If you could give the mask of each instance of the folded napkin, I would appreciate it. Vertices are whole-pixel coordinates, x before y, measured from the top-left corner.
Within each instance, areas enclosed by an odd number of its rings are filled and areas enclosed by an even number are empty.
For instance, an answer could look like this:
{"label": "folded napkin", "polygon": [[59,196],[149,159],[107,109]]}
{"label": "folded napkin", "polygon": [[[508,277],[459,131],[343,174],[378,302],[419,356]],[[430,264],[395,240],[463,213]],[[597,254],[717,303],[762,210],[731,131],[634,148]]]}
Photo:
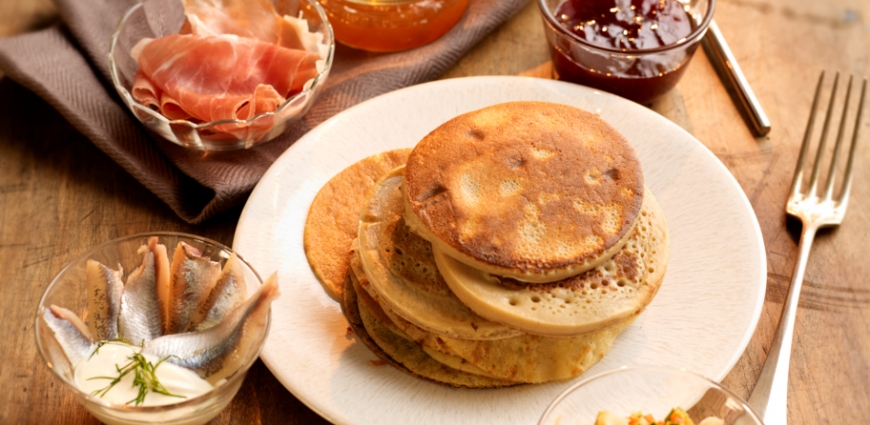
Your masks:
{"label": "folded napkin", "polygon": [[276,139],[253,149],[218,153],[189,150],[161,140],[155,140],[124,106],[111,83],[107,60],[111,36],[124,12],[139,0],[54,0],[64,24],[40,31],[0,40],[0,72],[38,95],[54,107],[79,131],[173,209],[185,222],[198,223],[220,212],[242,203],[269,166],[296,140],[317,125],[342,110],[380,94],[436,78],[486,35],[520,9],[528,0],[472,0],[464,17],[453,29],[435,42],[413,50],[388,54],[367,53],[337,45],[333,67],[316,103],[302,120]]}

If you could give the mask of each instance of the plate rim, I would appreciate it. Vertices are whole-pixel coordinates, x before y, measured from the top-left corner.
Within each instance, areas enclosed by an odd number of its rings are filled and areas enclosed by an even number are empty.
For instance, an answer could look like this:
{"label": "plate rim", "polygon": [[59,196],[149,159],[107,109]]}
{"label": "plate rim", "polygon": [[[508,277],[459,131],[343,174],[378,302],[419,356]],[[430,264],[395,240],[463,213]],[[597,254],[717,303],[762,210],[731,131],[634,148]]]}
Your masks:
{"label": "plate rim", "polygon": [[[680,133],[694,142],[695,146],[715,164],[728,183],[736,189],[743,207],[748,212],[756,246],[760,255],[759,262],[761,270],[757,287],[758,295],[749,320],[749,326],[739,342],[739,350],[735,350],[721,374],[709,378],[719,383],[728,375],[745,352],[755,332],[762,313],[767,288],[767,255],[759,222],[751,203],[736,178],[720,159],[705,145],[687,131],[663,116],[639,104],[615,95],[584,86],[550,79],[522,76],[470,76],[465,77],[431,81],[391,91],[361,102],[336,114],[318,125],[302,136],[278,157],[259,180],[246,201],[237,223],[233,238],[232,249],[237,251],[241,248],[237,245],[247,217],[252,214],[250,210],[253,199],[257,199],[259,194],[275,173],[281,172],[279,165],[298,151],[315,142],[337,122],[344,119],[349,114],[369,108],[374,104],[390,97],[401,97],[413,92],[433,90],[443,85],[482,84],[508,85],[517,83],[530,84],[538,84],[571,87],[571,90],[585,90],[616,102],[631,105],[630,108],[641,108],[654,115],[668,131]],[[275,372],[278,362],[271,359],[267,350],[262,350],[260,358],[279,382],[301,402],[324,419],[332,423],[339,423],[336,417],[315,404],[315,400],[309,400],[301,391],[297,391],[293,381],[283,377]]]}

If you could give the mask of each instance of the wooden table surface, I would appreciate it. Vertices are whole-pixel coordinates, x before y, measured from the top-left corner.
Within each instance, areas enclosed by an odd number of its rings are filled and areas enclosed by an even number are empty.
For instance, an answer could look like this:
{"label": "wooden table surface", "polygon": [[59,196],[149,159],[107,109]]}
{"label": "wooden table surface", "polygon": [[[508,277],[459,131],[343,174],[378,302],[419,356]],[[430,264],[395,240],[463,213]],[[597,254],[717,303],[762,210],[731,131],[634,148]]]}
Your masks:
{"label": "wooden table surface", "polygon": [[[0,341],[0,423],[81,424],[98,423],[45,367],[34,344],[33,315],[40,296],[55,272],[90,247],[113,238],[139,232],[167,230],[195,233],[231,245],[240,207],[197,226],[184,223],[171,210],[76,131],[39,97],[8,80],[0,78],[0,271],[0,322],[5,330]],[[704,54],[700,49],[677,88],[650,107],[687,130],[714,152],[738,180],[756,212],[767,251],[768,283],[763,313],[747,349],[723,384],[746,398],[754,386],[771,342],[794,267],[800,224],[785,220],[785,201],[819,72],[825,70],[867,75],[870,62],[870,2],[863,0],[718,0],[714,16],[774,126],[768,137],[753,138]],[[870,267],[866,245],[870,232],[870,119],[865,112],[863,145],[859,147],[851,205],[841,228],[820,234],[811,254],[798,313],[789,383],[789,424],[856,424],[870,417],[870,331]],[[536,3],[531,3],[459,61],[443,78],[477,75],[529,75],[550,77],[550,65]],[[325,422],[289,393],[258,360],[235,400],[213,423],[261,423],[308,424]],[[49,0],[0,1],[0,36],[12,35],[48,25],[58,18]]]}

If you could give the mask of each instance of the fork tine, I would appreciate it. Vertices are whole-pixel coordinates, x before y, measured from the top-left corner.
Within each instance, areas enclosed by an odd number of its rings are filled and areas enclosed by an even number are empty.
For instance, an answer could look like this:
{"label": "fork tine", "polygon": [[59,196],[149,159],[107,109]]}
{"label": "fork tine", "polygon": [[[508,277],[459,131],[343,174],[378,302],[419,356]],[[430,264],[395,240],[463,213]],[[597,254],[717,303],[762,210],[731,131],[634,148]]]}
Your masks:
{"label": "fork tine", "polygon": [[809,189],[807,193],[810,196],[815,196],[817,190],[821,159],[823,155],[826,143],[831,117],[834,107],[837,94],[837,90],[839,77],[839,71],[835,76],[835,77],[827,111],[825,117],[820,141],[813,169],[811,176]]}
{"label": "fork tine", "polygon": [[803,170],[805,165],[806,155],[809,147],[819,99],[824,78],[825,72],[822,71],[818,82],[811,108],[806,130],[804,134],[804,138],[799,155],[792,182],[790,199],[794,199],[799,195],[800,191],[801,182],[803,178]]}
{"label": "fork tine", "polygon": [[844,207],[847,205],[851,187],[853,167],[854,160],[863,109],[867,84],[867,79],[866,76],[863,80],[856,118],[845,175],[843,188],[838,199],[838,207]]}
{"label": "fork tine", "polygon": [[836,141],[829,170],[824,196],[824,201],[830,201],[832,197],[833,187],[835,179],[836,166],[842,143],[848,111],[853,79],[853,75],[850,75],[846,91],[846,97],[844,103],[841,120],[839,124]]}

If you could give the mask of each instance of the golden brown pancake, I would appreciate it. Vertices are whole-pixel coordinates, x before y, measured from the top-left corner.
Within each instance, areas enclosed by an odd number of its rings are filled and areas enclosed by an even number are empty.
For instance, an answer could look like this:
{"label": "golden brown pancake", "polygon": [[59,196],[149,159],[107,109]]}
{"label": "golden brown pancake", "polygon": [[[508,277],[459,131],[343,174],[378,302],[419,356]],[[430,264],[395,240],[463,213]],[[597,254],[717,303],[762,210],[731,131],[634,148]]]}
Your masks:
{"label": "golden brown pancake", "polygon": [[[351,267],[350,278],[359,301],[379,322],[396,335],[411,342],[415,341],[401,329],[391,317],[396,313],[386,315],[384,308],[376,301],[377,294],[371,287],[364,273],[358,253],[359,245],[355,239],[352,246],[350,263]],[[489,376],[485,371],[476,367],[459,357],[438,352],[421,345],[424,352],[438,362],[458,370],[476,375]]]}
{"label": "golden brown pancake", "polygon": [[404,208],[400,188],[403,180],[401,167],[385,175],[370,192],[361,212],[359,232],[359,256],[364,273],[369,283],[366,287],[379,302],[421,327],[436,333],[464,339],[497,339],[517,336],[519,332],[481,317],[461,302],[452,292],[438,272],[432,253],[431,245],[404,226],[402,216]]}
{"label": "golden brown pancake", "polygon": [[[636,315],[610,326],[578,337],[568,338],[552,338],[522,334],[516,337],[497,340],[461,340],[425,331],[378,303],[376,299],[368,294],[370,287],[360,266],[353,267],[350,275],[358,302],[366,308],[379,324],[401,339],[412,341],[434,360],[451,368],[476,375],[520,383],[537,383],[574,377],[586,370],[603,357],[621,331],[635,319]],[[359,264],[359,260],[352,260],[351,264]]]}
{"label": "golden brown pancake", "polygon": [[366,193],[383,174],[405,163],[411,149],[397,149],[371,156],[357,162],[330,179],[315,197],[309,210],[304,231],[304,248],[310,267],[329,296],[340,302],[344,284],[348,271],[348,253],[351,242],[357,237],[359,212],[365,198]]}
{"label": "golden brown pancake", "polygon": [[357,302],[361,304],[384,326],[392,332],[405,339],[410,341],[412,339],[393,323],[389,316],[387,316],[374,298],[373,299],[363,287],[368,285],[365,275],[361,275],[357,274],[352,270],[349,274],[350,281],[353,286]]}
{"label": "golden brown pancake", "polygon": [[479,388],[496,388],[516,385],[516,383],[472,374],[451,368],[432,359],[415,343],[404,338],[394,333],[376,318],[359,299],[349,278],[342,292],[344,297],[342,304],[343,311],[348,320],[355,335],[380,358],[400,370],[413,376],[456,387]]}
{"label": "golden brown pancake", "polygon": [[408,158],[404,188],[406,207],[405,218],[408,226],[446,254],[477,269],[526,282],[543,283],[564,279],[593,268],[619,250],[631,232],[643,199],[643,178],[640,164],[634,150],[625,138],[598,116],[566,105],[538,102],[510,102],[496,105],[461,115],[444,123],[420,141]]}
{"label": "golden brown pancake", "polygon": [[640,312],[649,304],[659,288],[663,279],[669,255],[669,245],[667,227],[662,211],[652,195],[647,191],[636,228],[623,248],[612,257],[595,268],[576,276],[548,284],[529,284],[494,276],[468,266],[434,249],[434,255],[440,272],[456,296],[479,315],[527,333],[548,336],[572,336],[594,331],[617,323]]}
{"label": "golden brown pancake", "polygon": [[580,336],[560,338],[524,334],[512,338],[486,341],[457,339],[425,331],[398,316],[386,308],[381,309],[405,338],[411,338],[419,344],[430,357],[449,366],[466,370],[479,370],[478,374],[523,383],[540,383],[555,380],[569,379],[582,373],[602,358],[610,348],[618,335],[638,316],[640,312],[611,325]]}
{"label": "golden brown pancake", "polygon": [[[479,368],[468,362],[464,359],[455,355],[448,355],[438,351],[429,348],[425,346],[420,346],[424,353],[425,353],[434,360],[451,368],[475,375],[498,379],[492,376],[482,369]],[[515,382],[520,383],[520,381],[512,381]]]}
{"label": "golden brown pancake", "polygon": [[[414,342],[414,340],[395,324],[378,303],[364,288],[368,286],[367,279],[364,274],[359,274],[360,268],[352,268],[349,276],[359,303],[376,319],[379,324],[397,336],[410,342]],[[445,354],[431,350],[424,346],[420,346],[424,352],[435,360],[454,369],[476,375],[489,376],[486,372],[472,365],[459,357]],[[350,264],[354,264],[353,257]],[[354,252],[353,256],[358,257]]]}

